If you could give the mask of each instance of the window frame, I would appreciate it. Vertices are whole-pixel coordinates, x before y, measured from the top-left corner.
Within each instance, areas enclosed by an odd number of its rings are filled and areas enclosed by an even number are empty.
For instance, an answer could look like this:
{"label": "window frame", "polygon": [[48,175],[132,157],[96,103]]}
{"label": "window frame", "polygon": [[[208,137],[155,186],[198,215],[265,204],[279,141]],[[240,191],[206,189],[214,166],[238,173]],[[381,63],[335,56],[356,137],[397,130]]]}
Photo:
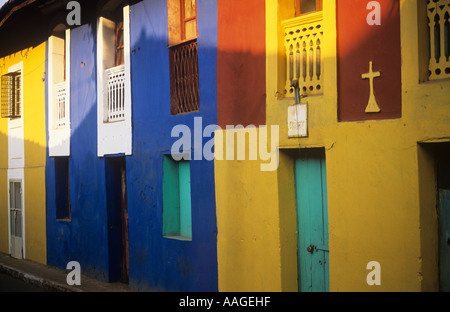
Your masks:
{"label": "window frame", "polygon": [[[54,27],[47,40],[48,45],[47,54],[48,63],[46,76],[47,84],[47,111],[48,143],[49,157],[66,156],[70,156],[70,144],[71,122],[70,112],[71,110],[71,92],[70,88],[71,84],[71,29],[65,26],[61,29],[60,24]],[[59,56],[64,53],[63,61]]]}
{"label": "window frame", "polygon": [[314,11],[309,12],[305,13],[302,13],[301,6],[301,0],[295,0],[295,15],[296,17],[301,16],[306,14],[310,14],[315,12],[322,11],[323,9],[323,0],[316,0],[316,10]]}
{"label": "window frame", "polygon": [[[121,2],[118,6],[110,10],[104,6],[97,14],[97,87],[97,156],[102,157],[106,155],[123,154],[128,156],[132,154],[132,106],[131,83],[130,12],[130,4],[127,2]],[[116,67],[116,28],[119,18],[123,23],[123,34],[124,45],[123,54],[124,64]],[[109,105],[117,100],[118,105],[112,110],[113,106]],[[116,89],[117,93],[113,90],[115,82],[121,87]],[[108,98],[113,92],[116,98]]]}
{"label": "window frame", "polygon": [[[197,10],[197,0],[180,0],[180,19],[181,39],[181,43],[187,40],[191,40],[196,38],[198,37]],[[196,22],[196,36],[192,38],[186,38],[186,23],[195,20]],[[195,13],[192,17],[186,18],[185,13],[185,7],[186,1],[195,1]]]}
{"label": "window frame", "polygon": [[[168,14],[169,44],[168,48],[169,56],[170,88],[170,115],[177,115],[198,112],[200,108],[199,68],[198,63],[198,50],[197,43],[198,31],[197,8],[198,10],[197,0],[168,0]],[[195,37],[186,38],[186,23],[195,20],[195,26],[196,28]],[[194,1],[194,15],[188,18],[185,15],[185,7],[186,1]]]}
{"label": "window frame", "polygon": [[[119,66],[124,65],[125,61],[124,49],[125,45],[124,40],[124,28],[123,17],[122,15],[122,19],[116,22],[115,25],[116,30],[115,31],[115,67]],[[119,38],[120,34],[122,39],[122,44],[119,43]],[[121,54],[122,52],[122,56],[121,58]]]}
{"label": "window frame", "polygon": [[[192,240],[192,209],[191,166],[190,160],[175,160],[171,154],[163,156],[163,181],[162,185],[163,199],[163,224],[162,235],[166,238],[188,241]],[[189,197],[187,200],[183,201],[183,199],[188,193]],[[183,176],[186,180],[181,181],[181,176]]]}
{"label": "window frame", "polygon": [[[1,103],[1,118],[17,119],[22,117],[23,95],[23,77],[22,71],[20,68],[19,70],[11,71],[1,76],[2,84],[1,89],[2,96]],[[5,88],[4,84],[8,84]],[[2,97],[8,97],[6,99]],[[16,99],[19,98],[19,101]]]}

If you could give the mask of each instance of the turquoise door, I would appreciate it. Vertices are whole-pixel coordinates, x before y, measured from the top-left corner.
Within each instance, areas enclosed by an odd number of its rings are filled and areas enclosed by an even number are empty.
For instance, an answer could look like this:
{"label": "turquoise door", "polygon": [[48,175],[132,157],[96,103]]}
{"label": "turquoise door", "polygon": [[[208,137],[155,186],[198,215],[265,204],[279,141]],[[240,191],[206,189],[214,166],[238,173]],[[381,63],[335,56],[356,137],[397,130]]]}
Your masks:
{"label": "turquoise door", "polygon": [[295,161],[295,174],[296,188],[298,251],[299,290],[302,292],[325,292],[329,291],[329,265],[328,232],[327,195],[325,155],[323,150],[317,149],[306,150],[301,152],[301,156]]}
{"label": "turquoise door", "polygon": [[439,251],[440,257],[439,261],[440,273],[440,290],[446,292],[450,292],[450,190],[439,189],[439,194],[439,237]]}

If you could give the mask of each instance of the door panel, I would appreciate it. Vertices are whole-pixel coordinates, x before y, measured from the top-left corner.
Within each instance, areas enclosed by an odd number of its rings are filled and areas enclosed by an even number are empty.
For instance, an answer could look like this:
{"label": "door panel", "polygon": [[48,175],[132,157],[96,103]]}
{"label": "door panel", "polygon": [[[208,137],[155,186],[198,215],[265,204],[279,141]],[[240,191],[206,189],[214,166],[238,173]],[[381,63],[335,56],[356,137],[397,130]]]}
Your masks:
{"label": "door panel", "polygon": [[106,195],[108,212],[108,238],[109,260],[109,282],[115,282],[119,281],[127,283],[129,279],[129,243],[128,220],[127,194],[126,173],[126,162],[125,157],[105,157],[105,164]]}
{"label": "door panel", "polygon": [[327,204],[326,173],[324,152],[320,150],[303,151],[301,156],[295,163],[296,190],[297,208],[298,244],[299,289],[303,292],[309,291],[318,292],[324,292],[329,290],[328,273],[328,227]]}
{"label": "door panel", "polygon": [[450,292],[450,190],[439,189],[439,203],[438,207],[439,215],[439,258],[440,262],[439,266],[440,270],[440,291]]}
{"label": "door panel", "polygon": [[11,239],[10,243],[11,245],[11,256],[15,258],[22,259],[23,257],[23,242],[22,219],[22,195],[21,182],[14,181],[10,181],[10,229]]}

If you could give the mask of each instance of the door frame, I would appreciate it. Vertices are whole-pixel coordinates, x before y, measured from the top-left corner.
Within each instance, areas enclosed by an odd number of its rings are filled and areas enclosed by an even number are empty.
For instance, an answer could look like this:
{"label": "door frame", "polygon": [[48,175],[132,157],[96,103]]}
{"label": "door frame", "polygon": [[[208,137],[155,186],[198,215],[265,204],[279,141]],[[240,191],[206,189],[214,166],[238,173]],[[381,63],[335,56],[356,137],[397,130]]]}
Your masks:
{"label": "door frame", "polygon": [[[108,237],[108,248],[109,278],[110,282],[121,282],[128,283],[129,279],[129,223],[126,222],[126,230],[123,223],[128,220],[128,201],[127,195],[123,196],[123,191],[127,192],[126,169],[126,156],[118,155],[105,157],[105,173],[106,189],[107,211]],[[124,204],[126,204],[126,210],[127,220],[123,220],[124,214]],[[126,244],[123,243],[124,235],[126,240]],[[121,184],[125,178],[125,185]]]}
{"label": "door frame", "polygon": [[450,155],[450,141],[446,140],[441,140],[437,141],[431,140],[427,141],[418,142],[417,147],[418,171],[419,209],[420,215],[419,220],[421,228],[420,235],[420,255],[422,258],[422,272],[423,280],[421,284],[421,291],[430,292],[436,292],[440,291],[440,266],[439,261],[440,255],[439,246],[440,242],[438,213],[439,207],[439,189],[450,189],[450,180],[445,173],[450,171],[450,163],[448,163],[448,155]]}
{"label": "door frame", "polygon": [[25,221],[25,190],[24,169],[8,169],[7,181],[8,209],[8,238],[9,254],[11,255],[12,251],[11,234],[11,217],[10,213],[11,209],[10,194],[10,182],[21,182],[21,187],[22,192],[21,194],[22,218],[21,222],[22,226],[22,259],[26,259],[26,248],[25,240],[26,236]]}
{"label": "door frame", "polygon": [[[448,260],[449,253],[448,249],[450,244],[449,243],[450,238],[446,234],[444,237],[444,230],[447,234],[449,230],[448,227],[450,225],[449,221],[444,221],[444,219],[447,220],[450,215],[450,189],[438,188],[437,210],[438,214],[438,227],[439,231],[438,236],[439,242],[438,246],[439,252],[438,251],[439,259],[439,291],[443,291],[445,292],[450,290],[450,283],[448,274],[450,273],[450,268],[448,266],[449,258]],[[442,205],[445,196],[446,208]],[[441,260],[446,260],[445,264],[442,264]],[[443,279],[444,275],[446,277],[445,284]],[[446,218],[443,218],[443,214]],[[443,228],[444,225],[447,228]]]}
{"label": "door frame", "polygon": [[[323,282],[324,284],[324,292],[329,292],[329,227],[328,204],[327,176],[326,157],[326,151],[322,148],[309,148],[307,149],[300,149],[294,161],[295,198],[297,222],[297,244],[298,290],[302,292],[301,278],[301,270],[300,241],[299,236],[301,232],[300,225],[298,221],[300,217],[299,212],[301,208],[297,207],[299,202],[297,196],[298,196],[297,179],[297,161],[304,159],[316,159],[321,162],[319,164],[320,170],[320,185],[322,198],[321,217],[323,241],[319,242],[313,241],[309,242],[311,247],[314,243],[311,254],[319,252],[323,253],[324,257],[323,269],[325,274]],[[315,261],[313,256],[310,261]]]}

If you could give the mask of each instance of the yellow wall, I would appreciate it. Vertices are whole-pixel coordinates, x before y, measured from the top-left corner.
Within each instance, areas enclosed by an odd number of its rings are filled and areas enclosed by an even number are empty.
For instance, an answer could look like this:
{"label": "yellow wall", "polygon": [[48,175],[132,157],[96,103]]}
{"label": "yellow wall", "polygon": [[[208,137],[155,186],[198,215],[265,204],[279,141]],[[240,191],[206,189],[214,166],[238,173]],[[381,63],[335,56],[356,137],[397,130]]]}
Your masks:
{"label": "yellow wall", "polygon": [[42,263],[46,263],[46,220],[45,197],[45,166],[46,152],[45,148],[46,144],[45,105],[45,79],[44,81],[45,70],[46,48],[44,43],[30,51],[30,55],[28,62],[24,62],[24,127],[25,149],[25,185],[26,189],[25,193],[26,213],[25,225],[26,241],[26,258],[32,260]]}
{"label": "yellow wall", "polygon": [[[450,142],[450,101],[448,96],[449,80],[419,83],[419,35],[417,1],[401,0],[402,88],[402,119],[356,122],[337,122],[336,18],[334,1],[324,1],[324,94],[303,99],[308,103],[309,138],[289,139],[287,135],[287,107],[294,103],[293,99],[280,99],[280,90],[285,84],[276,77],[283,77],[282,60],[277,52],[280,51],[279,22],[293,14],[289,8],[278,6],[278,2],[286,5],[288,1],[266,0],[266,13],[267,125],[280,125],[280,167],[276,174],[260,172],[258,166],[249,162],[216,161],[219,285],[219,291],[247,290],[252,291],[297,291],[296,249],[297,245],[295,230],[294,172],[292,163],[295,158],[294,149],[313,147],[324,147],[326,151],[330,262],[330,291],[438,291],[437,235],[434,164],[432,156],[419,142]],[[366,282],[368,271],[365,266],[371,261],[378,261],[381,265],[381,286],[369,286]]]}
{"label": "yellow wall", "polygon": [[46,225],[45,202],[45,167],[40,167],[36,168],[25,169],[26,193],[25,191],[26,214],[25,224],[26,242],[26,258],[35,261],[45,264],[47,259],[46,246]]}
{"label": "yellow wall", "polygon": [[[261,171],[261,164],[268,162],[259,160],[215,160],[216,189],[216,204],[218,233],[219,291],[275,291],[289,287],[286,278],[279,268],[287,266],[296,270],[296,259],[291,257],[287,259],[281,257],[279,250],[286,247],[280,245],[281,237],[285,238],[290,235],[292,243],[292,231],[285,233],[280,233],[280,212],[276,209],[278,205],[277,178],[277,171]],[[218,140],[216,140],[216,155],[222,153],[219,149]],[[225,139],[227,131],[222,130],[223,136]],[[293,217],[295,223],[295,213]]]}
{"label": "yellow wall", "polygon": [[46,49],[45,43],[28,51],[28,56],[24,62],[24,115],[25,156],[25,167],[30,168],[41,167],[45,167],[46,152],[45,154],[46,139],[45,130],[46,130],[45,119],[45,61],[46,57],[45,53]]}
{"label": "yellow wall", "polygon": [[[23,118],[24,122],[25,180],[25,248],[26,258],[41,263],[46,263],[45,180],[45,157],[46,153],[45,118],[45,42],[38,46],[26,49],[0,59],[0,74],[6,74],[9,67],[23,61]],[[5,152],[0,155],[0,232],[0,252],[9,253],[8,230],[8,205],[7,192],[8,142],[7,136],[8,130],[8,119],[0,119],[0,149]]]}
{"label": "yellow wall", "polygon": [[[0,252],[8,253],[9,249],[8,238],[8,209],[7,186],[7,164],[8,166],[7,158],[0,154]],[[3,151],[7,150],[7,138],[2,132],[0,135],[0,150]],[[0,131],[4,131],[2,128]]]}

